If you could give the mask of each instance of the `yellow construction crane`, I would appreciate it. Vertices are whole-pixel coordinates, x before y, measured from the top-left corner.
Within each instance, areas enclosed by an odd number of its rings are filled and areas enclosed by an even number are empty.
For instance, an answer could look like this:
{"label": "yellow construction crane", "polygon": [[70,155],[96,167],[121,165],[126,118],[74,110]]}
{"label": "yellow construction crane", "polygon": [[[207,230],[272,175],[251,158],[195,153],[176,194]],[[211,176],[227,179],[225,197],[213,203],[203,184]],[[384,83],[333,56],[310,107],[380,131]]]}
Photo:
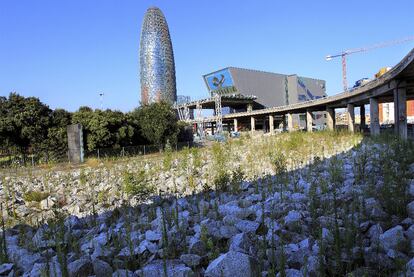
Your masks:
{"label": "yellow construction crane", "polygon": [[374,49],[381,48],[403,43],[414,40],[414,36],[410,36],[405,38],[396,40],[379,43],[371,46],[345,50],[340,53],[333,55],[327,55],[326,58],[327,61],[331,60],[334,58],[341,57],[342,59],[342,75],[344,91],[348,91],[347,77],[346,68],[346,56],[350,55],[351,54],[362,52],[366,52]]}

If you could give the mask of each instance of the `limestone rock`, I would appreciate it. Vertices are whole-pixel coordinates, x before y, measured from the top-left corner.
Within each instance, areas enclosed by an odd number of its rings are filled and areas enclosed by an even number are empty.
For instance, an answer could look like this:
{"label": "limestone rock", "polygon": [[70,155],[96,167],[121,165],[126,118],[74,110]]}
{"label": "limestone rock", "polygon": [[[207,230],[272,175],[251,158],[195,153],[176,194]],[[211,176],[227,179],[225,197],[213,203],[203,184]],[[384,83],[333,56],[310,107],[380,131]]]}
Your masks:
{"label": "limestone rock", "polygon": [[240,233],[231,238],[230,243],[229,251],[233,251],[249,254],[249,250],[252,244],[252,243],[250,239],[247,235],[246,233]]}
{"label": "limestone rock", "polygon": [[[112,273],[114,274],[110,275],[113,277],[135,277],[136,275],[135,273],[129,270],[123,269],[119,269]],[[96,275],[97,277],[101,275]]]}
{"label": "limestone rock", "polygon": [[386,250],[392,249],[395,250],[402,246],[402,245],[405,241],[404,235],[403,232],[403,228],[398,225],[388,230],[382,234],[381,234],[379,238],[380,242],[380,245]]}
{"label": "limestone rock", "polygon": [[0,275],[6,275],[13,270],[14,266],[12,263],[5,263],[0,265]]}
{"label": "limestone rock", "polygon": [[191,254],[204,255],[206,250],[205,245],[202,241],[194,237],[190,239],[189,251]]}
{"label": "limestone rock", "polygon": [[157,233],[151,230],[149,230],[145,232],[145,236],[146,240],[150,241],[152,242],[161,240],[162,236],[160,233]]}
{"label": "limestone rock", "polygon": [[193,254],[184,254],[180,256],[180,260],[185,264],[190,267],[195,267],[199,265],[200,263],[201,257],[199,255]]}
{"label": "limestone rock", "polygon": [[251,277],[256,276],[259,274],[257,266],[257,261],[252,257],[243,253],[232,251],[230,251],[221,255],[210,263],[205,272],[205,277],[229,277],[240,276]]}
{"label": "limestone rock", "polygon": [[[303,277],[302,272],[296,269],[286,269],[285,271],[286,277]],[[275,276],[279,277],[283,276],[280,272]]]}
{"label": "limestone rock", "polygon": [[260,225],[260,223],[255,221],[243,220],[241,220],[235,225],[237,229],[238,229],[243,232],[248,233],[255,233],[259,227]]}
{"label": "limestone rock", "polygon": [[[182,277],[190,277],[194,276],[193,271],[188,267],[176,260],[168,260],[166,265],[167,271],[167,276]],[[143,267],[142,270],[136,272],[138,276],[143,277],[155,277],[164,276],[164,262],[160,260],[156,260]]]}
{"label": "limestone rock", "polygon": [[81,277],[91,275],[93,274],[93,266],[91,262],[87,259],[82,258],[80,259],[75,261],[68,264],[68,268],[69,276],[72,277]]}
{"label": "limestone rock", "polygon": [[97,276],[107,277],[111,277],[113,272],[112,267],[106,262],[99,259],[95,259],[92,263],[94,274]]}
{"label": "limestone rock", "polygon": [[414,219],[414,201],[410,202],[407,206],[407,211],[410,218]]}
{"label": "limestone rock", "polygon": [[284,221],[286,225],[289,225],[297,223],[302,219],[302,215],[298,211],[292,210],[294,211],[289,211],[289,213],[284,217]]}

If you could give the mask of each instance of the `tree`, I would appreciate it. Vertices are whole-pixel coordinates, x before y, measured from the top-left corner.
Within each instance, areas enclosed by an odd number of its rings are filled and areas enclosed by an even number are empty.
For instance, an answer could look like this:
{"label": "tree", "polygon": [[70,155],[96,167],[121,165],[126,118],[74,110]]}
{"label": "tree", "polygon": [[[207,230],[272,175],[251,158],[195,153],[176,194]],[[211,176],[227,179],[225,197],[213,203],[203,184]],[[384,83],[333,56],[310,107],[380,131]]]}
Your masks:
{"label": "tree", "polygon": [[52,151],[52,155],[53,155],[52,159],[57,159],[60,157],[64,157],[66,154],[68,146],[67,143],[67,126],[71,124],[71,120],[72,114],[64,109],[57,109],[52,112],[51,119],[51,125],[48,129],[47,140],[45,141],[45,145],[48,149]]}
{"label": "tree", "polygon": [[87,107],[81,107],[78,111],[73,114],[72,121],[74,123],[80,123],[83,127],[84,145],[88,151],[93,151],[99,148],[120,147],[134,144],[137,141],[134,141],[135,133],[137,132],[133,125],[128,122],[129,115],[118,111],[107,110],[103,111],[98,109],[97,110],[93,110]]}
{"label": "tree", "polygon": [[177,137],[178,131],[177,118],[175,112],[170,104],[165,102],[160,102],[158,103],[154,103],[147,105],[142,106],[134,111],[137,115],[136,118],[138,118],[140,129],[141,127],[141,133],[149,142],[160,146],[164,144],[168,141],[171,143],[177,143]]}
{"label": "tree", "polygon": [[47,137],[48,129],[51,123],[51,118],[52,110],[46,105],[41,102],[38,98],[32,97],[25,98],[15,93],[11,93],[7,99],[3,97],[0,100],[0,136],[2,139],[2,145],[9,147],[15,146],[25,148],[30,146],[37,147],[42,144]]}

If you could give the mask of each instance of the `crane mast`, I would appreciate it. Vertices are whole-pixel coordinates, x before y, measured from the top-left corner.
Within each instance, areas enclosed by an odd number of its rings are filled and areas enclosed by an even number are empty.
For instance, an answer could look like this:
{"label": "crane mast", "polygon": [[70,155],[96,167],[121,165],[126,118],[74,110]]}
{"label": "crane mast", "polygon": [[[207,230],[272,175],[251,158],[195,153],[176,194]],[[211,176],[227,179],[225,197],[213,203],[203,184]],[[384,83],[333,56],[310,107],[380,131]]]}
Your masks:
{"label": "crane mast", "polygon": [[384,42],[365,47],[358,48],[345,50],[337,54],[333,55],[327,55],[326,58],[327,61],[331,60],[334,58],[341,57],[342,61],[342,76],[344,91],[348,91],[347,76],[346,56],[352,54],[361,52],[365,52],[376,49],[395,45],[400,44],[414,40],[414,36],[410,36],[405,38],[391,41]]}

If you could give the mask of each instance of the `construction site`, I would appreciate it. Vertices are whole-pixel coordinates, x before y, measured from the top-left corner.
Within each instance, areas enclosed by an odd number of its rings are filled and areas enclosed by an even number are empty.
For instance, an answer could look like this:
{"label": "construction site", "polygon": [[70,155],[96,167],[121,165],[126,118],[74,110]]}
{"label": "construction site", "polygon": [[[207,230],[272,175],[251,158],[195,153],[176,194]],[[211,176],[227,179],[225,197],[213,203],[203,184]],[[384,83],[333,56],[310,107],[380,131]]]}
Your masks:
{"label": "construction site", "polygon": [[[350,88],[347,79],[347,59],[349,55],[366,52],[376,49],[413,41],[414,37],[408,37],[403,39],[381,43],[366,47],[345,50],[335,55],[329,55],[325,57],[327,61],[337,58],[341,58],[342,70],[343,92],[334,96],[328,96],[326,92],[326,81],[311,77],[304,77],[293,74],[283,74],[233,67],[227,67],[202,76],[210,97],[193,101],[186,97],[184,101],[177,102],[175,106],[180,120],[191,123],[196,139],[203,139],[209,136],[221,141],[224,131],[236,136],[243,131],[270,133],[297,130],[305,130],[309,131],[339,128],[345,128],[351,131],[357,130],[368,133],[377,133],[376,129],[398,128],[400,120],[404,126],[414,124],[414,102],[406,91],[404,96],[393,90],[411,89],[411,77],[403,78],[398,74],[390,78],[398,66],[392,67],[383,67],[371,78],[361,78]],[[377,102],[373,108],[369,96],[380,89],[385,84],[390,89],[381,93],[373,100]],[[402,62],[410,59],[412,55],[411,51]],[[354,95],[358,95],[357,103],[352,99]]]}

